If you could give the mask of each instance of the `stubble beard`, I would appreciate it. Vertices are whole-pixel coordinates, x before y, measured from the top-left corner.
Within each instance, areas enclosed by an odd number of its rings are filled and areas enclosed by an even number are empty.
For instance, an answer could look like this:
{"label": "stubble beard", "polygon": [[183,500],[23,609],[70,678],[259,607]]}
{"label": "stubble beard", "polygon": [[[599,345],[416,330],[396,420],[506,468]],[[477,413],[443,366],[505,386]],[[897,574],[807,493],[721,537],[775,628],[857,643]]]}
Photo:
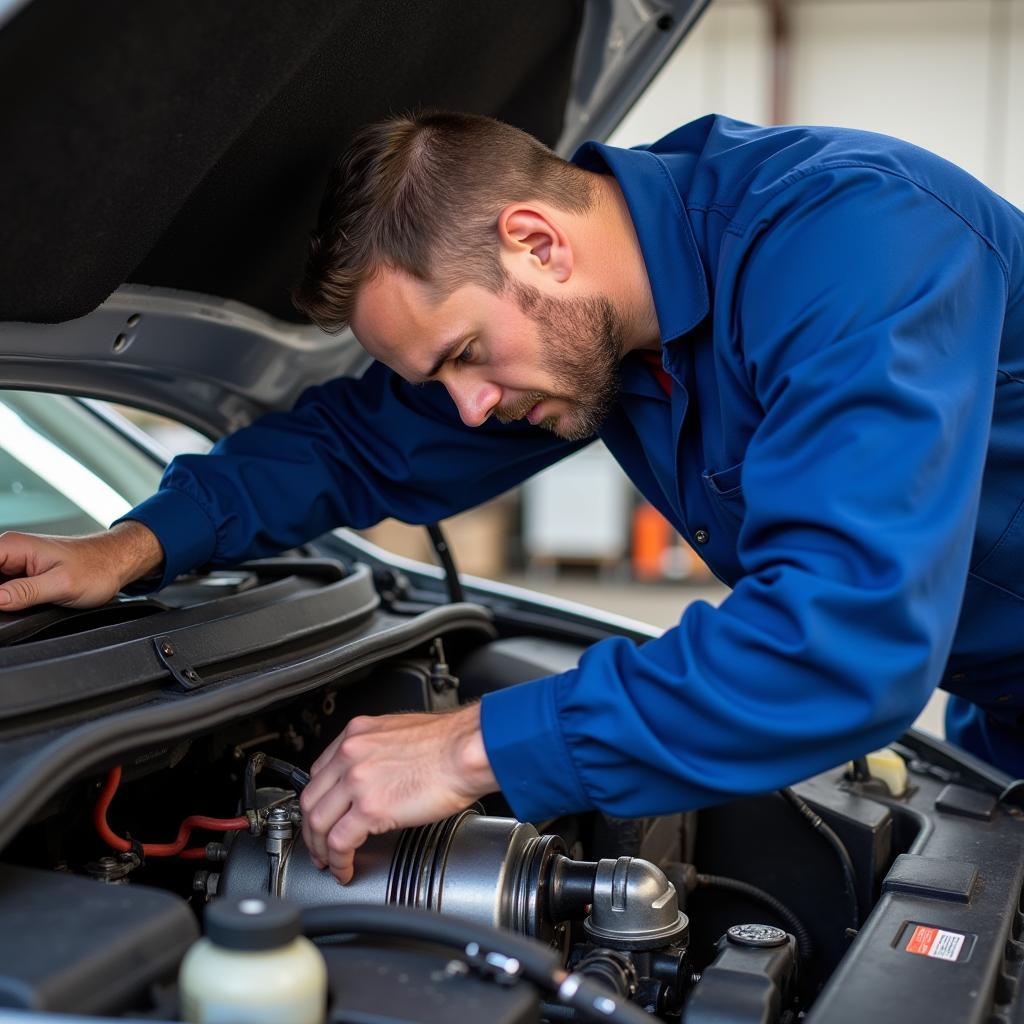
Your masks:
{"label": "stubble beard", "polygon": [[561,415],[546,417],[539,426],[570,442],[581,441],[596,435],[619,396],[621,383],[619,367],[624,347],[624,330],[619,316],[609,300],[601,295],[561,299],[543,295],[537,288],[509,280],[507,287],[521,308],[536,323],[543,352],[543,368],[552,378],[554,386],[551,392],[531,392],[516,402],[495,412],[496,418],[506,423],[525,417],[538,402],[555,399],[570,406]]}

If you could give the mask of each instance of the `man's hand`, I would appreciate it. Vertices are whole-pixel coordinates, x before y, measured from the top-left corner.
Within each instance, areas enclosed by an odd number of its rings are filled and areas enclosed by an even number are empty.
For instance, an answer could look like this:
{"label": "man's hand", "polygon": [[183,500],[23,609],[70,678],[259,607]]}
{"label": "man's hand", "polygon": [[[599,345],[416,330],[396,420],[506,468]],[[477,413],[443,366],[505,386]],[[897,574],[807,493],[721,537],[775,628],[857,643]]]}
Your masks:
{"label": "man's hand", "polygon": [[42,603],[52,603],[74,608],[87,608],[101,605],[110,600],[123,586],[155,569],[163,560],[163,550],[155,535],[140,523],[126,520],[103,534],[74,538],[52,537],[11,532],[0,534],[0,612],[16,612]]}
{"label": "man's hand", "polygon": [[480,727],[479,705],[470,705],[453,712],[392,715],[354,718],[312,766],[311,780],[301,796],[304,841],[317,867],[328,866],[342,884],[352,880],[355,850],[371,835],[436,821],[462,809],[498,787],[485,752]]}

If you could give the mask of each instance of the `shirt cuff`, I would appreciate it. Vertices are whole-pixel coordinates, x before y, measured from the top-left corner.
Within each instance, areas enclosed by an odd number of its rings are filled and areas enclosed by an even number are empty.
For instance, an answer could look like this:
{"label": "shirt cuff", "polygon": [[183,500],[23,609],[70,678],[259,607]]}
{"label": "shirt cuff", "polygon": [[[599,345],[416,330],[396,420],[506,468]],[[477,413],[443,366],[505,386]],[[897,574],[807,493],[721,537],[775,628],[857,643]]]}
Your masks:
{"label": "shirt cuff", "polygon": [[503,793],[519,821],[537,821],[592,808],[592,804],[579,781],[562,732],[556,705],[556,692],[561,676],[551,676],[488,693],[483,697],[481,707],[481,726],[484,744],[492,769]]}
{"label": "shirt cuff", "polygon": [[195,501],[182,492],[171,489],[162,489],[115,522],[136,521],[147,527],[155,534],[163,549],[165,557],[161,577],[146,577],[147,590],[157,590],[167,585],[177,576],[209,561],[216,549],[216,532],[210,518]]}

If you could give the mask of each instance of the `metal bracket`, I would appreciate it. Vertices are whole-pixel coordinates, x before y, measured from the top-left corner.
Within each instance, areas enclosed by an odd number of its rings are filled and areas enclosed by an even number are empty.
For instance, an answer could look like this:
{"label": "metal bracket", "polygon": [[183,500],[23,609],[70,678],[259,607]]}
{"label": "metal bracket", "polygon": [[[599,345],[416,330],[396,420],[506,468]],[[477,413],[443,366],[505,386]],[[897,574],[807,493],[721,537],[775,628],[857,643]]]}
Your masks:
{"label": "metal bracket", "polygon": [[180,689],[184,691],[191,691],[202,686],[205,682],[199,674],[183,657],[172,640],[165,636],[158,636],[153,640],[157,655],[160,660],[171,674]]}

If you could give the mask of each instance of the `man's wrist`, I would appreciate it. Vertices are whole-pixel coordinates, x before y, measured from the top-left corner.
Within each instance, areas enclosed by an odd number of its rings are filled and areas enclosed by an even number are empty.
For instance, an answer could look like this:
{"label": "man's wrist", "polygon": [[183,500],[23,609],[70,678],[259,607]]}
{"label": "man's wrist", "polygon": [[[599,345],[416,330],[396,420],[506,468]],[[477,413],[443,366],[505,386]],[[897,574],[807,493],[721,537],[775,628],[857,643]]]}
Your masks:
{"label": "man's wrist", "polygon": [[480,721],[480,705],[477,703],[463,708],[457,713],[462,719],[456,753],[457,770],[469,796],[473,799],[496,791],[500,788],[491,767],[484,743]]}
{"label": "man's wrist", "polygon": [[164,562],[164,552],[162,546],[153,531],[143,524],[133,520],[126,520],[118,523],[111,528],[106,535],[111,545],[116,547],[116,555],[113,560],[119,580],[119,590],[136,580],[156,572]]}

